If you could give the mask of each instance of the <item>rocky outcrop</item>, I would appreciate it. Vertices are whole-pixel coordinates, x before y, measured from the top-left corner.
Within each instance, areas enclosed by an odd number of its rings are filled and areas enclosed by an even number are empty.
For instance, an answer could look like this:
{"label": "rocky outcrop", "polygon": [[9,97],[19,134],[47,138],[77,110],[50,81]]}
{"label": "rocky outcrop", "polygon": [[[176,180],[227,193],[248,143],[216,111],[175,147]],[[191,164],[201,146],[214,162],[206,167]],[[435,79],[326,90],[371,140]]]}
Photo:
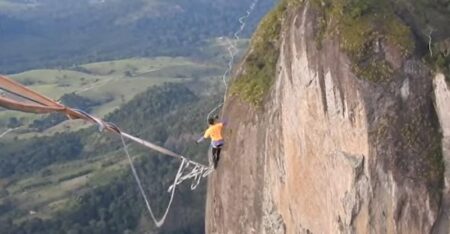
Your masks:
{"label": "rocky outcrop", "polygon": [[338,40],[325,39],[319,50],[315,40],[317,33],[315,10],[307,2],[291,13],[285,23],[275,82],[262,107],[258,108],[244,102],[237,96],[229,97],[225,106],[225,114],[229,121],[226,133],[227,143],[218,169],[209,179],[206,218],[206,233],[427,233],[442,233],[437,229],[445,230],[447,212],[441,207],[443,182],[442,146],[448,146],[448,142],[442,144],[440,130],[444,125],[444,133],[449,124],[449,92],[436,80],[436,100],[439,111],[439,123],[433,102],[433,74],[427,66],[413,56],[406,59],[397,57],[394,46],[381,42],[377,51],[397,69],[388,81],[376,83],[357,77],[353,71],[350,59],[341,51]]}
{"label": "rocky outcrop", "polygon": [[[450,165],[450,89],[445,80],[445,76],[442,74],[438,74],[434,80],[434,90],[436,107],[442,129],[443,135],[443,139],[442,143],[443,147],[443,157],[445,165]],[[447,167],[444,174],[445,184],[443,191],[442,203],[441,203],[439,219],[436,223],[433,233],[437,234],[444,233],[450,233],[450,169]]]}

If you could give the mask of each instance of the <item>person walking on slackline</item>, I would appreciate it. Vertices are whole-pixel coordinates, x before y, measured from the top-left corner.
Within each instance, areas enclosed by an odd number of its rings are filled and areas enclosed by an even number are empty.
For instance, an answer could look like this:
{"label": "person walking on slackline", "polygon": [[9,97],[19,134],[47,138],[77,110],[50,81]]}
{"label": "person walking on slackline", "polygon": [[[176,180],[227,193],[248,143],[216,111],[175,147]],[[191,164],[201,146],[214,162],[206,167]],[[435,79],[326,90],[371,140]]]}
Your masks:
{"label": "person walking on slackline", "polygon": [[216,169],[219,161],[220,160],[220,156],[221,150],[224,145],[224,140],[222,136],[222,132],[223,128],[225,125],[225,123],[218,121],[218,116],[213,117],[215,118],[209,118],[208,121],[209,126],[202,137],[196,141],[197,144],[208,138],[211,138],[212,156],[214,168]]}

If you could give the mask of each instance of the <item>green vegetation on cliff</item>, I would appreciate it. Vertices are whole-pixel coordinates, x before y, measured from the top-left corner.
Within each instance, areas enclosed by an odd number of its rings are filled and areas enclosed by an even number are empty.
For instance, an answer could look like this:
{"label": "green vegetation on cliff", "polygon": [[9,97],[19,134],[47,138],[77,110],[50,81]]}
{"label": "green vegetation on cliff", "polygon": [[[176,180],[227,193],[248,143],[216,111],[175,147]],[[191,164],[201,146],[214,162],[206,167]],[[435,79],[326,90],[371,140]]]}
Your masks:
{"label": "green vegetation on cliff", "polygon": [[415,47],[411,29],[396,15],[389,0],[313,0],[313,6],[321,15],[317,40],[319,47],[326,36],[337,37],[339,40],[341,48],[348,54],[353,63],[353,71],[361,78],[376,82],[385,81],[391,77],[394,71],[390,64],[383,58],[381,44],[391,46],[400,52],[402,57],[406,57],[412,54]]}
{"label": "green vegetation on cliff", "polygon": [[412,55],[426,60],[433,70],[445,73],[447,78],[450,76],[450,36],[447,28],[450,21],[450,3],[446,1],[428,1],[416,0],[412,1],[396,0],[312,0],[313,5],[321,14],[317,39],[319,47],[324,37],[338,38],[342,49],[348,54],[354,65],[353,70],[359,78],[377,82],[387,81],[396,73],[391,63],[387,61],[385,53],[398,53],[393,51],[397,50],[402,57],[406,58]]}
{"label": "green vegetation on cliff", "polygon": [[263,19],[252,39],[251,43],[251,47],[242,67],[242,71],[235,80],[232,86],[231,93],[234,95],[238,95],[244,100],[254,105],[260,105],[262,102],[265,95],[270,88],[276,75],[276,66],[280,52],[280,43],[282,24],[288,13],[287,9],[295,6],[303,1],[298,0],[283,0],[278,6]]}
{"label": "green vegetation on cliff", "polygon": [[436,72],[440,72],[445,74],[448,81],[450,81],[450,32],[447,27],[450,23],[450,1],[446,0],[392,0],[398,13],[412,25],[414,25],[413,31],[418,43],[420,44],[421,50],[417,52],[420,56],[424,57],[427,62]]}
{"label": "green vegetation on cliff", "polygon": [[[355,64],[354,69],[355,73],[369,80],[376,81],[387,80],[393,73],[391,66],[382,58],[374,55],[374,47],[383,39],[400,50],[403,56],[409,56],[414,49],[411,30],[395,15],[387,0],[378,1],[372,0],[312,0],[312,6],[320,13],[319,28],[316,37],[319,48],[323,39],[329,35],[339,35],[342,49],[349,54]],[[289,9],[294,9],[304,2],[299,0],[284,0],[278,6],[263,19],[253,38],[250,50],[242,66],[242,70],[238,75],[232,86],[231,95],[238,95],[244,100],[256,106],[261,104],[265,95],[270,88],[276,75],[276,66],[280,50],[280,41],[283,22],[289,14]]]}
{"label": "green vegetation on cliff", "polygon": [[[400,0],[313,0],[309,2],[318,16],[316,23],[316,43],[320,50],[324,39],[338,39],[342,50],[348,55],[353,64],[352,69],[359,78],[375,82],[387,82],[395,75],[397,71],[393,64],[396,61],[388,61],[387,54],[394,60],[400,60],[417,55],[427,60],[434,70],[445,73],[447,78],[450,79],[450,39],[446,33],[442,33],[442,25],[449,25],[444,23],[450,17],[444,16],[446,11],[450,11],[450,4],[433,1],[429,2],[421,1],[404,2]],[[252,40],[251,47],[232,86],[231,93],[256,106],[262,104],[263,99],[273,82],[276,75],[276,66],[279,56],[283,22],[288,17],[289,13],[305,1],[297,0],[283,0],[278,6],[263,19]],[[431,25],[435,29],[440,31],[429,49],[425,32],[411,26],[417,27],[416,22],[424,22],[417,25]],[[432,19],[430,14],[413,12],[409,16],[405,13],[412,8],[409,4],[418,8],[423,7],[427,13],[439,11],[441,15],[435,16],[440,20]],[[421,40],[417,40],[419,35]]]}

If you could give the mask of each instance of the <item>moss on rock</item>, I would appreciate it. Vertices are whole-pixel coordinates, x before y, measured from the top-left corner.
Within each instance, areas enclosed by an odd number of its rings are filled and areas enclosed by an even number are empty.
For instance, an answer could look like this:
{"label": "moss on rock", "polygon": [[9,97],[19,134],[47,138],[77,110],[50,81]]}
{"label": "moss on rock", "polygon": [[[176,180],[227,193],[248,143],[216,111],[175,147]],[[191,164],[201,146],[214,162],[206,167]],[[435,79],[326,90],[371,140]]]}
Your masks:
{"label": "moss on rock", "polygon": [[324,22],[318,31],[318,40],[323,40],[327,34],[339,38],[341,48],[348,54],[353,63],[353,70],[358,77],[372,81],[385,81],[392,76],[393,70],[383,57],[376,55],[380,42],[391,45],[400,50],[403,57],[411,55],[414,49],[414,42],[411,30],[394,12],[388,0],[313,0],[313,5],[323,19],[319,22]]}
{"label": "moss on rock", "polygon": [[[374,82],[387,82],[394,76],[395,70],[390,63],[386,60],[382,46],[389,45],[390,51],[393,47],[404,58],[411,56],[415,50],[416,42],[413,35],[413,31],[395,12],[394,1],[390,0],[310,0],[311,5],[319,16],[315,22],[318,26],[315,35],[317,47],[321,48],[323,40],[327,37],[339,39],[341,48],[351,59],[353,72],[360,78]],[[282,0],[278,6],[263,19],[252,39],[251,47],[240,72],[231,87],[231,93],[256,106],[261,104],[267,92],[272,85],[276,75],[276,66],[279,56],[283,21],[289,14],[288,9],[294,9],[302,4],[304,0]],[[443,50],[441,44],[435,43],[432,48],[434,52],[433,56],[428,56],[427,59],[434,69],[446,74],[446,78],[450,81],[450,59],[448,50]]]}

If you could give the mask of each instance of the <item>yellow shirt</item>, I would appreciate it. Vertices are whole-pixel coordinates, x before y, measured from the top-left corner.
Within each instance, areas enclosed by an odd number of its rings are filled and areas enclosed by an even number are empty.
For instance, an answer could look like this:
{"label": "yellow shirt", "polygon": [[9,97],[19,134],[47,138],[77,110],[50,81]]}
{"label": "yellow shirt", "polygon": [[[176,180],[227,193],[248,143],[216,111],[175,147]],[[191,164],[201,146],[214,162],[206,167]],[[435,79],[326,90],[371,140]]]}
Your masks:
{"label": "yellow shirt", "polygon": [[208,138],[211,137],[212,141],[218,141],[223,140],[222,134],[223,124],[224,123],[218,123],[211,126],[205,131],[204,138]]}

